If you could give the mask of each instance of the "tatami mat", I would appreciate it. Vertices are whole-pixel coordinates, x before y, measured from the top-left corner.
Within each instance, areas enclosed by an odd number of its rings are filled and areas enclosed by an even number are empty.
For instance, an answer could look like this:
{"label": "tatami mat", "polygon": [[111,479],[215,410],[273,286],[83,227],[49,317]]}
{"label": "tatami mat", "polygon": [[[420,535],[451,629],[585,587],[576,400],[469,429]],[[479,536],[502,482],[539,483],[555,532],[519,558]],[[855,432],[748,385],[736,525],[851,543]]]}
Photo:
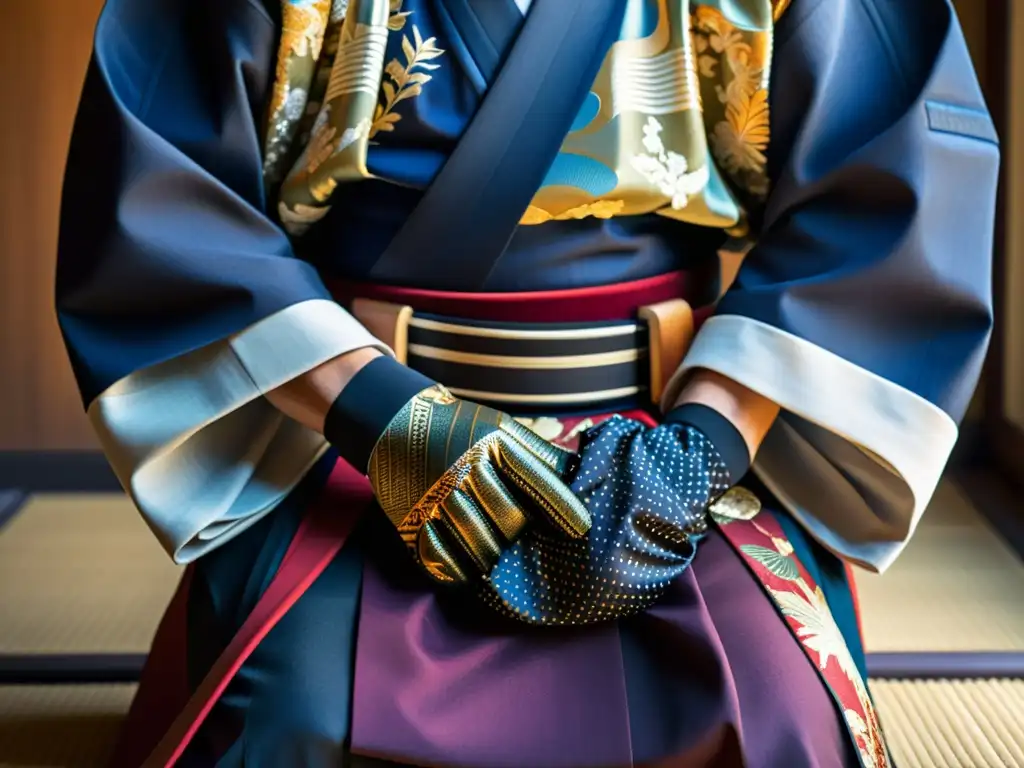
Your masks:
{"label": "tatami mat", "polygon": [[868,651],[889,652],[1024,651],[1024,564],[1019,557],[984,520],[953,482],[943,481],[908,548],[883,576],[859,571],[857,578],[861,599],[865,640]]}
{"label": "tatami mat", "polygon": [[91,686],[0,686],[0,768],[90,768],[102,766],[114,743],[120,723],[134,693],[134,685],[100,685]]}
{"label": "tatami mat", "polygon": [[[84,494],[35,496],[0,534],[0,653],[145,653],[161,613],[180,575],[125,496]],[[1024,611],[1020,608],[1024,587],[1024,563],[981,518],[954,483],[944,482],[905,553],[884,576],[860,572],[858,576],[867,649],[874,652],[1024,651]]]}
{"label": "tatami mat", "polygon": [[871,686],[894,761],[899,768],[1024,768],[1024,681],[1016,680],[938,681],[894,681],[874,682]]}
{"label": "tatami mat", "polygon": [[160,617],[175,587],[179,572],[124,495],[36,495],[0,532],[0,653],[145,653]]}

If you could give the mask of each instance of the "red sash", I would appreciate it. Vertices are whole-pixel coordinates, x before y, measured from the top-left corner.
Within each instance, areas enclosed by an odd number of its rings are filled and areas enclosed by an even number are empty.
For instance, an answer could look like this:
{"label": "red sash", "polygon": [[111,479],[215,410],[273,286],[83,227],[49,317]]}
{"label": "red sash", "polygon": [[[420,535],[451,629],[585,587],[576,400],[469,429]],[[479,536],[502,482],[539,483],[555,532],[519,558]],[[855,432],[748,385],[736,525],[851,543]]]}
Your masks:
{"label": "red sash", "polygon": [[762,510],[753,519],[743,520],[714,515],[721,532],[742,558],[773,601],[828,688],[842,715],[850,736],[854,742],[863,768],[889,768],[891,763],[876,714],[866,686],[821,590],[798,559],[779,522],[769,510]]}

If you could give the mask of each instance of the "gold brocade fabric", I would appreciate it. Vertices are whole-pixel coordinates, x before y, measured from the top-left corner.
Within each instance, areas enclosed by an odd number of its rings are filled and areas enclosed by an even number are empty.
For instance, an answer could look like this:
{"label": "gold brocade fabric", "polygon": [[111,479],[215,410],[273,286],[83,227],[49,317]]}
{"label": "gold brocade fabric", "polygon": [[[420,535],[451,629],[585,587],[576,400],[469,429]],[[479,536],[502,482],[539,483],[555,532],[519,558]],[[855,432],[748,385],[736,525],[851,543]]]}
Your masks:
{"label": "gold brocade fabric", "polygon": [[[524,226],[555,220],[613,217],[653,213],[742,235],[746,232],[746,213],[767,196],[766,153],[769,141],[768,97],[774,23],[790,0],[629,0],[620,40],[611,47],[571,132],[567,135],[551,171],[521,219]],[[408,0],[283,0],[282,34],[265,142],[265,174],[268,188],[277,190],[279,218],[290,233],[299,234],[326,214],[337,185],[371,178],[366,158],[378,134],[402,132],[402,104],[418,98],[448,61],[436,38],[422,35]],[[400,36],[401,55],[386,59],[391,35]],[[654,30],[638,37],[634,29]]]}
{"label": "gold brocade fabric", "polygon": [[[586,507],[560,480],[569,470],[574,455],[548,442],[503,412],[462,401],[438,384],[415,395],[393,419],[373,449],[367,473],[378,502],[428,576],[442,584],[465,582],[490,572],[510,542],[518,540],[532,515],[546,521],[546,529],[560,531],[565,538],[578,540],[586,534],[592,523]],[[530,499],[533,503],[525,507],[519,498]]]}

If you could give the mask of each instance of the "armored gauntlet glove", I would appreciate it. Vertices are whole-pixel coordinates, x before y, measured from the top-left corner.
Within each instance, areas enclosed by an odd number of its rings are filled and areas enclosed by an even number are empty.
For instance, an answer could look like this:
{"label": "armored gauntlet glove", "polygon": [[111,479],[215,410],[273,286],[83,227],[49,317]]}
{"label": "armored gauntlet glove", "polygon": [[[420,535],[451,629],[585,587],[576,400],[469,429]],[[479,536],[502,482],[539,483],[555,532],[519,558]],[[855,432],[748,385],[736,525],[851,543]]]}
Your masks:
{"label": "armored gauntlet glove", "polygon": [[[330,414],[324,432],[348,460],[366,468],[378,502],[415,557],[432,579],[447,584],[464,582],[489,573],[505,549],[518,538],[530,522],[538,521],[551,535],[581,539],[591,526],[587,509],[562,480],[576,456],[543,440],[505,413],[456,398],[444,388],[385,357],[370,363],[351,381]],[[362,435],[363,452],[354,449],[352,434]]]}

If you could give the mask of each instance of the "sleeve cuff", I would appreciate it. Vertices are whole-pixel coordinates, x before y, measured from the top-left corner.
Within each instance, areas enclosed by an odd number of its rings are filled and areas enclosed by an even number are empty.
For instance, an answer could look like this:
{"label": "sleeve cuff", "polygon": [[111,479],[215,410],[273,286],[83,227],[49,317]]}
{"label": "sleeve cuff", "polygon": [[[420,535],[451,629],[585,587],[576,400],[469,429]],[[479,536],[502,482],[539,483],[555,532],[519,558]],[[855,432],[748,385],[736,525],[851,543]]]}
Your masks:
{"label": "sleeve cuff", "polygon": [[387,354],[392,352],[335,302],[318,299],[298,303],[268,317],[239,334],[130,375],[114,384],[89,405],[88,415],[115,473],[161,542],[178,563],[187,563],[224,543],[270,512],[293,488],[328,447],[323,436],[285,417],[261,395],[333,358],[356,349],[372,346]]}
{"label": "sleeve cuff", "polygon": [[749,470],[751,461],[748,448],[742,435],[732,422],[713,408],[699,403],[686,403],[672,409],[665,417],[665,422],[688,425],[700,431],[713,445],[725,464],[732,484],[738,483]]}
{"label": "sleeve cuff", "polygon": [[434,384],[432,380],[388,357],[379,357],[367,364],[352,378],[332,405],[325,420],[324,436],[347,462],[364,473],[369,464],[371,454],[379,438],[393,419],[415,395]]}
{"label": "sleeve cuff", "polygon": [[883,571],[895,560],[909,539],[934,492],[957,437],[957,426],[944,411],[912,392],[799,337],[759,321],[736,315],[718,315],[708,320],[700,330],[679,371],[669,383],[662,404],[667,410],[676,402],[689,371],[700,368],[716,371],[773,400],[783,409],[752,465],[761,480],[811,534],[838,556],[872,570]]}

